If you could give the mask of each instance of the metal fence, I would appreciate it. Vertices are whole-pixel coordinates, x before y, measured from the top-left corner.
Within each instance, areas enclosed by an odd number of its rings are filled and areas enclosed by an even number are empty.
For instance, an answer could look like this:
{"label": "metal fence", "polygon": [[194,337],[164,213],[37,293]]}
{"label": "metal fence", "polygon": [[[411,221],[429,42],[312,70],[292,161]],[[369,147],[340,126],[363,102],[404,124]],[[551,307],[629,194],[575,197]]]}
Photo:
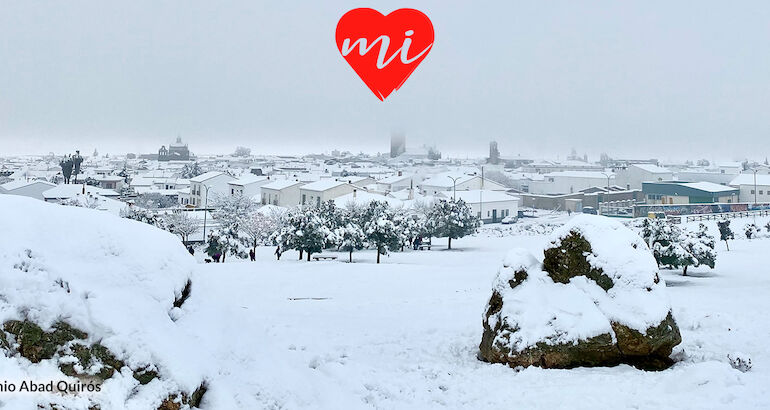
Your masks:
{"label": "metal fence", "polygon": [[752,211],[745,211],[733,212],[717,213],[705,214],[691,215],[686,217],[686,222],[701,221],[720,220],[729,219],[750,217],[759,216],[770,216],[770,210],[754,210]]}

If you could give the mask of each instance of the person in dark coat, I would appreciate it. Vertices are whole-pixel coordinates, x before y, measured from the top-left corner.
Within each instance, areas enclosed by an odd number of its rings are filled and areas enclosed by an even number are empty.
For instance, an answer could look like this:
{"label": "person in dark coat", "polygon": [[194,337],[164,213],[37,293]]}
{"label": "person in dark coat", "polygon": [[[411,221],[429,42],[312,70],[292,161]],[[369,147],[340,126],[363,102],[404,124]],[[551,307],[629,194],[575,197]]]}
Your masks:
{"label": "person in dark coat", "polygon": [[192,255],[194,256],[195,253],[194,248],[190,245],[188,245],[187,248],[188,252]]}
{"label": "person in dark coat", "polygon": [[254,249],[250,249],[249,254],[249,255],[251,261],[255,261],[255,253]]}
{"label": "person in dark coat", "polygon": [[213,255],[214,262],[219,263],[220,261],[221,255],[222,254],[218,252]]}
{"label": "person in dark coat", "polygon": [[276,249],[274,253],[277,257],[277,260],[280,260],[281,254],[282,254],[281,249],[279,244]]}

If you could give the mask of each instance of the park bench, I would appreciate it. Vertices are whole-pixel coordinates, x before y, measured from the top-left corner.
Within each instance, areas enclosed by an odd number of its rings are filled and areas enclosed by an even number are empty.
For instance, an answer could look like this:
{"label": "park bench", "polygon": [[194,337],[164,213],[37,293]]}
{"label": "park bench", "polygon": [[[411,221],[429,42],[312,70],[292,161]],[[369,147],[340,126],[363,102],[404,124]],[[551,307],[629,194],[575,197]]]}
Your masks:
{"label": "park bench", "polygon": [[311,258],[317,261],[322,260],[336,260],[337,258],[337,256],[331,255],[316,255]]}

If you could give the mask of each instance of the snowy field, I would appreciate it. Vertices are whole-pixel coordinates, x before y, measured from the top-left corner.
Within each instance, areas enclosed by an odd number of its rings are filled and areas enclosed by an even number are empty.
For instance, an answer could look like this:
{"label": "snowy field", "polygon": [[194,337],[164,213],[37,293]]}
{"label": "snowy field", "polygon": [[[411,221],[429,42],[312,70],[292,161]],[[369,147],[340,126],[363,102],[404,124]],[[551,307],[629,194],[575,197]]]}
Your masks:
{"label": "snowy field", "polygon": [[[518,372],[504,366],[482,363],[475,358],[481,335],[481,313],[490,294],[490,283],[506,251],[513,247],[541,248],[546,236],[478,237],[456,241],[457,250],[439,250],[393,254],[377,267],[372,252],[353,253],[356,263],[332,262],[300,262],[289,252],[277,263],[270,248],[260,249],[257,262],[200,265],[193,278],[197,285],[181,325],[189,327],[202,337],[202,347],[217,359],[208,400],[246,408],[377,408],[384,409],[637,408],[767,408],[770,404],[770,374],[767,349],[770,278],[761,256],[770,249],[770,240],[734,240],[728,253],[721,242],[716,270],[693,268],[685,278],[677,271],[663,271],[684,342],[674,350],[678,364],[663,372],[644,372],[628,367],[558,370],[531,368]],[[731,367],[727,357],[739,352],[753,361],[753,370],[743,373]]]}
{"label": "snowy field", "polygon": [[[509,248],[542,249],[551,228],[538,228],[535,218],[519,222],[533,229],[486,225],[478,235],[453,241],[453,250],[446,250],[445,240],[434,240],[434,250],[393,253],[377,265],[373,251],[354,252],[354,263],[346,263],[347,253],[335,261],[298,261],[297,253],[287,252],[276,262],[272,247],[258,248],[257,262],[234,261],[222,264],[195,263],[175,236],[134,221],[126,221],[97,211],[0,198],[0,225],[5,230],[0,245],[0,312],[4,320],[27,316],[48,324],[61,316],[89,333],[89,343],[98,342],[116,352],[132,370],[151,362],[162,377],[140,387],[127,369],[106,382],[102,391],[91,396],[106,409],[151,409],[171,391],[192,391],[203,379],[208,388],[200,407],[207,409],[625,409],[714,409],[768,408],[770,404],[770,373],[767,339],[770,335],[770,280],[764,257],[770,249],[770,238],[733,240],[727,253],[724,242],[717,242],[717,268],[691,268],[685,278],[680,271],[662,271],[684,342],[673,350],[677,364],[663,372],[644,372],[629,366],[549,370],[532,367],[521,371],[476,360],[482,332],[482,312],[491,293],[491,282]],[[17,356],[0,355],[0,374],[6,379],[62,377],[55,364],[45,361],[35,364]],[[75,397],[54,400],[44,394],[1,395],[0,408],[25,409],[56,401],[64,408],[88,409],[90,401]],[[727,358],[735,355],[752,360],[753,367],[747,373],[734,369]],[[171,307],[189,276],[193,282],[191,296],[178,308]],[[565,222],[566,214],[541,217],[549,226]],[[747,221],[734,221],[735,236]],[[69,285],[58,286],[62,277]]]}

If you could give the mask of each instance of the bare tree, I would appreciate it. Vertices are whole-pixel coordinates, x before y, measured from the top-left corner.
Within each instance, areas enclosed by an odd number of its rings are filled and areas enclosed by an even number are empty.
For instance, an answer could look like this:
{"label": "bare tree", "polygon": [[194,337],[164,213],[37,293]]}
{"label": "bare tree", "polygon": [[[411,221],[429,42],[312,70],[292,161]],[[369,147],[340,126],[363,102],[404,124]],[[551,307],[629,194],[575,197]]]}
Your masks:
{"label": "bare tree", "polygon": [[190,236],[200,230],[200,222],[196,219],[189,216],[188,212],[179,211],[166,215],[164,218],[166,229],[172,233],[180,236],[183,242],[187,242]]}

